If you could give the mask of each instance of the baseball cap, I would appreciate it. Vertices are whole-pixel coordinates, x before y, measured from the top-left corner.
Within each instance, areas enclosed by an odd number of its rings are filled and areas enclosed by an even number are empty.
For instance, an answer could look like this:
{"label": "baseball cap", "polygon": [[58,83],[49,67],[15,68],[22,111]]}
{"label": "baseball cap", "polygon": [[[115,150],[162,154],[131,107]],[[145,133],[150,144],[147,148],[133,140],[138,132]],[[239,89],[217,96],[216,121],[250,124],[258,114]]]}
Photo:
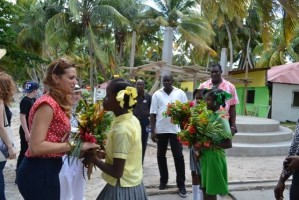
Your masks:
{"label": "baseball cap", "polygon": [[31,93],[33,91],[38,89],[39,88],[39,84],[35,82],[31,81],[28,81],[25,86],[25,88],[23,92],[27,93]]}
{"label": "baseball cap", "polygon": [[81,92],[83,90],[77,83],[75,86],[74,92]]}

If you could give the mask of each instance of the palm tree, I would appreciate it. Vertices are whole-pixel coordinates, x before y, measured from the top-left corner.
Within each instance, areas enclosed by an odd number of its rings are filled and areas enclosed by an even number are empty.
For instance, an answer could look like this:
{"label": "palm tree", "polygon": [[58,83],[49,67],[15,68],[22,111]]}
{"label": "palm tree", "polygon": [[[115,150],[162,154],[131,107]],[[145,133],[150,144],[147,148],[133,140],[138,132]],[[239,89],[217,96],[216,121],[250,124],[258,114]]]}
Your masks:
{"label": "palm tree", "polygon": [[44,44],[45,36],[44,34],[45,30],[45,24],[47,21],[46,14],[41,3],[36,1],[37,0],[29,0],[27,1],[18,1],[17,4],[18,7],[21,11],[21,16],[22,20],[19,21],[18,26],[19,31],[17,41],[19,46],[26,50],[34,53],[38,55],[42,55],[43,53]]}
{"label": "palm tree", "polygon": [[298,43],[299,18],[297,14],[299,9],[299,5],[298,1],[292,1],[279,0],[279,5],[276,1],[272,1],[272,6],[263,6],[272,9],[272,15],[275,15],[277,13],[281,13],[282,17],[278,16],[272,17],[272,21],[269,20],[269,24],[268,29],[272,31],[270,35],[270,31],[264,35],[262,44],[257,46],[254,51],[261,56],[261,57],[257,64],[258,67],[269,67],[286,63],[288,58],[293,61],[298,61],[298,51],[296,54],[296,47]]}
{"label": "palm tree", "polygon": [[205,18],[200,14],[197,2],[194,0],[166,0],[168,1],[160,0],[154,0],[158,8],[157,12],[159,12],[160,16],[156,18],[156,23],[161,26],[170,28],[170,31],[175,31],[175,42],[179,42],[184,45],[189,45],[191,44],[193,48],[202,53],[209,52],[213,55],[217,54],[214,50],[209,47],[212,41],[213,32],[212,28]]}
{"label": "palm tree", "polygon": [[[122,24],[128,21],[114,8],[106,4],[104,0],[89,1],[87,0],[82,1],[70,0],[65,0],[63,5],[69,5],[66,7],[50,19],[47,24],[47,29],[46,36],[48,43],[55,47],[55,44],[58,44],[58,41],[65,40],[68,45],[71,41],[75,42],[78,37],[80,40],[85,37],[87,42],[81,51],[88,52],[91,61],[90,64],[90,84],[92,88],[94,84],[94,77],[96,68],[93,66],[98,66],[105,80],[107,80],[109,76],[108,74],[110,70],[106,67],[108,64],[108,59],[107,55],[100,46],[101,40],[100,36],[103,36],[108,33],[109,34],[111,22]],[[61,47],[64,44],[60,44]]]}
{"label": "palm tree", "polygon": [[[258,67],[269,67],[283,64],[287,63],[288,59],[291,61],[299,61],[299,55],[297,51],[297,54],[294,48],[298,43],[299,39],[298,34],[299,26],[291,23],[292,21],[286,13],[284,13],[282,18],[278,20],[277,19],[277,24],[278,28],[275,30],[274,34],[275,36],[272,42],[272,44],[268,49],[262,48],[261,54],[259,55],[262,55],[260,59],[257,63]],[[292,45],[293,40],[294,41],[294,45]]]}
{"label": "palm tree", "polygon": [[[222,1],[216,0],[200,0],[201,10],[202,8],[202,14],[213,24],[215,29],[219,30],[219,33],[218,33],[220,41],[228,41],[229,51],[230,49],[230,69],[232,69],[232,65],[234,60],[233,58],[234,54],[233,41],[237,41],[238,36],[234,35],[236,29],[242,26],[242,20],[245,18],[250,1],[248,0],[237,1],[233,0]],[[219,43],[222,47],[227,45],[227,44]],[[216,45],[220,45],[217,42]],[[226,36],[225,38],[224,33]]]}

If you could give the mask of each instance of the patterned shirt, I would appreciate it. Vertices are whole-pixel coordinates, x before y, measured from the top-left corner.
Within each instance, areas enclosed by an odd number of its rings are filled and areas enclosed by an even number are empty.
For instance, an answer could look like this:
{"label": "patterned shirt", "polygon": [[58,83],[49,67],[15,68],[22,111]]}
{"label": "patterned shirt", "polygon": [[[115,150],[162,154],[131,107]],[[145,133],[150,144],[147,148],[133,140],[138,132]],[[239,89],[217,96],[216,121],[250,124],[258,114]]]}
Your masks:
{"label": "patterned shirt", "polygon": [[[71,128],[70,124],[70,120],[67,116],[66,114],[56,101],[48,94],[46,94],[39,98],[34,104],[30,111],[29,118],[29,128],[30,130],[33,122],[34,115],[41,104],[48,104],[53,110],[53,118],[51,122],[47,132],[45,141],[47,141],[55,143],[61,143],[66,141],[62,141],[62,140],[66,133],[70,133]],[[64,155],[64,153],[49,154],[34,156],[31,155],[30,148],[28,148],[25,155],[28,157],[60,157]],[[66,140],[69,138],[67,137],[64,139]]]}
{"label": "patterned shirt", "polygon": [[[297,123],[294,136],[292,143],[289,150],[288,155],[287,157],[292,156],[299,155],[299,122],[297,122]],[[290,176],[294,173],[292,171],[284,170],[283,168],[282,173],[283,178],[285,176]]]}
{"label": "patterned shirt", "polygon": [[[218,87],[218,89],[220,89],[229,93],[233,96],[232,97],[231,99],[226,101],[225,104],[226,102],[225,110],[226,108],[227,113],[229,113],[230,106],[233,105],[239,104],[239,100],[237,94],[236,89],[234,85],[228,81],[222,78],[222,81]],[[211,79],[208,80],[200,84],[199,89],[204,89],[204,88],[208,89],[212,89],[213,88],[213,84]]]}

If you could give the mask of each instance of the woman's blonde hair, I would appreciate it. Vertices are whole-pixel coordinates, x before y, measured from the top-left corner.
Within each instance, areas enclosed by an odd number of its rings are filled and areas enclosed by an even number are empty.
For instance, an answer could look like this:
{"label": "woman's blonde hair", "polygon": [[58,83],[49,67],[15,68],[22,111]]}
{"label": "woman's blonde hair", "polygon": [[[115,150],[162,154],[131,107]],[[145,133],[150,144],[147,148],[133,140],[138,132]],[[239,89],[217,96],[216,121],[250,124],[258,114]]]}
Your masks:
{"label": "woman's blonde hair", "polygon": [[46,75],[43,81],[44,84],[48,86],[49,92],[49,93],[66,113],[70,118],[71,110],[71,98],[72,94],[67,94],[66,92],[59,89],[53,79],[52,76],[54,74],[58,76],[63,76],[61,75],[65,74],[65,70],[71,68],[75,68],[75,66],[72,62],[65,58],[61,58],[54,61],[48,66]]}
{"label": "woman's blonde hair", "polygon": [[6,105],[10,105],[13,100],[13,96],[16,91],[16,86],[11,76],[4,72],[0,72],[0,99],[2,99],[4,104]]}

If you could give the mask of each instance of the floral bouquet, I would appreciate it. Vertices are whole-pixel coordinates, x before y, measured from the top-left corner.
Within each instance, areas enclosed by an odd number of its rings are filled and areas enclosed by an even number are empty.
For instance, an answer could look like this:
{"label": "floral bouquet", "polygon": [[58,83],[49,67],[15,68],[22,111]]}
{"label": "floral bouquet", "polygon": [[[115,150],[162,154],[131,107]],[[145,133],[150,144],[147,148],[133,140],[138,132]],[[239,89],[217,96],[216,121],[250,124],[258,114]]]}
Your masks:
{"label": "floral bouquet", "polygon": [[202,146],[206,147],[210,147],[212,143],[218,143],[222,140],[231,137],[226,132],[223,127],[223,125],[221,121],[221,117],[226,116],[221,113],[211,111],[207,109],[207,105],[204,101],[200,101],[198,104],[192,107],[190,116],[188,120],[188,123],[181,132],[178,133],[178,138],[183,145],[191,146],[193,145],[197,148]]}
{"label": "floral bouquet", "polygon": [[[76,157],[80,157],[80,152],[83,142],[96,143],[100,145],[101,149],[105,149],[105,146],[107,138],[107,134],[110,129],[111,124],[113,119],[112,113],[107,112],[103,109],[100,100],[94,103],[90,103],[87,99],[81,100],[76,108],[77,117],[78,121],[78,129],[70,140],[76,142],[75,148],[71,151],[70,155]],[[89,179],[92,172],[92,168],[94,167],[93,163],[89,163],[86,165],[87,169],[87,174]],[[93,149],[94,153],[96,153],[96,149]]]}
{"label": "floral bouquet", "polygon": [[189,120],[189,119],[191,116],[191,108],[196,104],[192,101],[184,103],[181,102],[177,100],[176,101],[167,105],[167,109],[163,114],[164,117],[170,117],[173,124],[179,125],[181,129],[184,129],[187,124],[188,126]]}

